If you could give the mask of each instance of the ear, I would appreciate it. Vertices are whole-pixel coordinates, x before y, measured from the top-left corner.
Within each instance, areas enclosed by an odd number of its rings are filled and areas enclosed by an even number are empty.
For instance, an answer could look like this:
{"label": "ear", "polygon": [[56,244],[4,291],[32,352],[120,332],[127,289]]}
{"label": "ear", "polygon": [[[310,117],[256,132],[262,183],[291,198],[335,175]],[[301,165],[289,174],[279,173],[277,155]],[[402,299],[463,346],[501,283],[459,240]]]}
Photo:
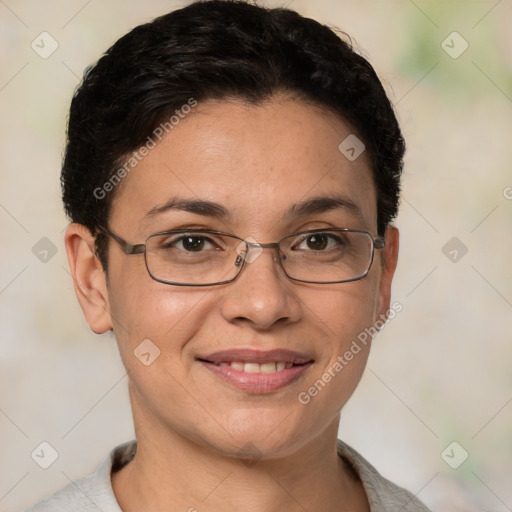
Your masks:
{"label": "ear", "polygon": [[379,292],[377,302],[377,309],[376,313],[378,319],[387,318],[390,306],[391,292],[391,287],[392,281],[397,264],[399,248],[399,232],[397,228],[393,226],[388,226],[385,235],[385,247],[381,256],[381,277],[379,287]]}
{"label": "ear", "polygon": [[65,245],[76,294],[87,322],[93,332],[100,334],[112,329],[106,277],[99,260],[95,253],[94,238],[88,228],[81,224],[73,223],[66,229],[65,238]]}

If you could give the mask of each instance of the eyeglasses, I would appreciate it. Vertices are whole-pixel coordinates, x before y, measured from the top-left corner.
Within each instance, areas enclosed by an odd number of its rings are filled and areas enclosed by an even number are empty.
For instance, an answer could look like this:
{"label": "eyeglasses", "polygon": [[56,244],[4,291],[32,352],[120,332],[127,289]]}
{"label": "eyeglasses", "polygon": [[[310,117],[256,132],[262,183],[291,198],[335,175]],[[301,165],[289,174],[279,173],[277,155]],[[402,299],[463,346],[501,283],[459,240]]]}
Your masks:
{"label": "eyeglasses", "polygon": [[143,244],[131,244],[105,228],[99,227],[100,231],[117,242],[127,255],[144,254],[146,266],[149,274],[155,281],[171,285],[184,286],[209,286],[225,284],[234,281],[242,270],[246,262],[251,263],[260,255],[264,248],[272,248],[277,251],[277,260],[288,278],[305,283],[324,284],[343,283],[362,279],[367,275],[373,261],[375,249],[383,249],[386,241],[381,237],[374,238],[369,232],[344,228],[318,229],[290,234],[282,238],[279,242],[260,244],[251,238],[243,239],[237,236],[219,231],[182,229],[156,233],[149,236]]}

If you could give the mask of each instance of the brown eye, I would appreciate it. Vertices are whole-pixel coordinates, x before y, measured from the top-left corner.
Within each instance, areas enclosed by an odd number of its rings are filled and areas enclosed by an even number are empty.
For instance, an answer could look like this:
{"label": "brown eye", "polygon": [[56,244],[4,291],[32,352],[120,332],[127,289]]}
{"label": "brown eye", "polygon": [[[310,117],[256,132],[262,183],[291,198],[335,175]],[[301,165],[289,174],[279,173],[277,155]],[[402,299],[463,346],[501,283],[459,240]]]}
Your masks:
{"label": "brown eye", "polygon": [[329,241],[327,236],[323,234],[317,234],[309,236],[306,240],[307,246],[309,249],[316,250],[321,250],[325,249],[328,245],[328,241]]}
{"label": "brown eye", "polygon": [[342,237],[337,234],[328,232],[322,232],[318,233],[312,233],[304,235],[293,245],[293,249],[300,251],[321,252],[334,250],[343,248],[347,245],[345,237]]}
{"label": "brown eye", "polygon": [[163,249],[173,249],[186,252],[197,253],[212,249],[216,247],[213,241],[203,235],[189,234],[182,235],[169,238],[163,241],[160,245]]}
{"label": "brown eye", "polygon": [[182,239],[181,242],[184,250],[192,252],[196,252],[201,251],[204,247],[205,243],[205,239],[202,237],[197,237],[187,236]]}

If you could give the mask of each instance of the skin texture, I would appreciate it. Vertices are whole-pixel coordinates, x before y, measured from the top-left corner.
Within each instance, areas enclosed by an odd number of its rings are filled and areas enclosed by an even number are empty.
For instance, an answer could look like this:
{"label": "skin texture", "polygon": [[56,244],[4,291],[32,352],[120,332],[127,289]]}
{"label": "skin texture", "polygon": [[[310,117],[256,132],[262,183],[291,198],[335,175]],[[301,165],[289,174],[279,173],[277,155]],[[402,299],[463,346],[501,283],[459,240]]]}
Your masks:
{"label": "skin texture", "polygon": [[[147,510],[250,511],[342,510],[359,511],[369,510],[364,490],[335,450],[340,411],[357,386],[365,366],[370,343],[306,405],[299,403],[298,394],[308,389],[349,348],[352,340],[389,310],[391,284],[398,254],[398,230],[390,226],[386,233],[386,249],[377,251],[368,276],[356,282],[325,285],[306,284],[288,280],[275,260],[273,249],[267,249],[230,284],[195,288],[169,286],[150,279],[142,255],[126,256],[117,244],[109,243],[108,282],[93,249],[93,238],[85,227],[72,223],[66,233],[66,245],[77,295],[91,330],[100,334],[113,328],[129,378],[129,389],[138,444],[136,459],[112,477],[114,491],[123,511]],[[238,100],[208,101],[200,104],[153,149],[124,180],[116,194],[108,228],[131,243],[143,243],[152,232],[186,227],[220,230],[263,243],[276,241],[291,232],[326,227],[346,227],[366,230],[376,236],[376,194],[366,154],[351,162],[338,151],[338,146],[353,130],[336,115],[292,97],[278,96],[256,106]],[[271,349],[286,348],[306,354],[315,361],[300,379],[275,393],[248,394],[218,379],[197,360],[198,355],[233,348]],[[148,211],[173,197],[214,201],[224,206],[229,215],[222,219],[176,210],[146,216]],[[344,207],[302,216],[283,216],[294,202],[334,194],[342,195],[358,205],[359,214]],[[144,366],[133,354],[135,348],[148,337],[162,352],[150,366]]]}

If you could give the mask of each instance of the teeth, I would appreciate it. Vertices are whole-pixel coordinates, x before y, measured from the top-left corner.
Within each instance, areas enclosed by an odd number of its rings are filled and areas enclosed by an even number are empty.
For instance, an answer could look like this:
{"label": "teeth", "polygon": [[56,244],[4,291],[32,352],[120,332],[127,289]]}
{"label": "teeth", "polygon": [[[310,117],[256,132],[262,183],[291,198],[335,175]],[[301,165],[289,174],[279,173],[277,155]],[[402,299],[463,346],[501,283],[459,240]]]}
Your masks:
{"label": "teeth", "polygon": [[260,370],[260,365],[257,363],[245,363],[243,370],[244,372],[251,373],[258,373]]}
{"label": "teeth", "polygon": [[272,362],[268,363],[260,364],[259,367],[260,372],[265,373],[272,373],[276,372],[276,364]]}
{"label": "teeth", "polygon": [[288,362],[270,362],[259,364],[260,363],[236,361],[238,362],[223,362],[219,363],[219,366],[231,366],[234,370],[241,371],[248,373],[264,373],[268,374],[278,372],[292,367],[294,363]]}

